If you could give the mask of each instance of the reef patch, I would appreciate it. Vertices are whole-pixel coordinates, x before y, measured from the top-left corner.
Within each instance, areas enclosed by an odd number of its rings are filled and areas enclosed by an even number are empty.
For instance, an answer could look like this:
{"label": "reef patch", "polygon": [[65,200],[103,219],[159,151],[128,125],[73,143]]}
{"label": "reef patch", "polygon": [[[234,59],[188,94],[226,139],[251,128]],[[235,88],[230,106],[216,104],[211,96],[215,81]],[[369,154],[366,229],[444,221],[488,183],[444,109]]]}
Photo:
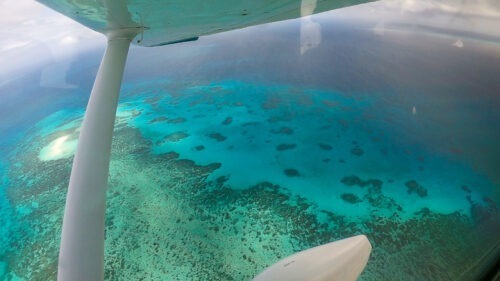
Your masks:
{"label": "reef patch", "polygon": [[343,200],[349,203],[353,204],[358,203],[363,201],[360,198],[354,194],[350,193],[345,193],[341,195],[342,200]]}
{"label": "reef patch", "polygon": [[278,129],[273,129],[272,128],[271,133],[275,134],[288,135],[292,135],[294,133],[293,129],[284,126]]}
{"label": "reef patch", "polygon": [[417,182],[414,180],[410,180],[405,183],[405,185],[407,188],[407,193],[410,194],[415,193],[420,197],[425,197],[429,194],[428,193],[427,189],[422,186]]}
{"label": "reef patch", "polygon": [[217,141],[218,142],[222,142],[226,140],[227,138],[227,137],[219,133],[211,133],[207,135],[208,137],[213,139]]}
{"label": "reef patch", "polygon": [[300,175],[299,171],[295,169],[289,168],[284,170],[284,174],[290,177],[296,177],[300,176]]}
{"label": "reef patch", "polygon": [[318,143],[318,145],[320,148],[320,149],[328,151],[332,150],[334,148],[330,145],[322,143]]}
{"label": "reef patch", "polygon": [[167,135],[163,138],[155,143],[158,145],[161,145],[168,142],[178,142],[185,138],[186,138],[190,135],[189,134],[183,131],[179,131]]}
{"label": "reef patch", "polygon": [[276,150],[279,151],[290,150],[296,148],[296,144],[280,144],[276,146]]}
{"label": "reef patch", "polygon": [[353,155],[358,156],[362,156],[364,154],[364,150],[357,146],[355,147],[350,150]]}
{"label": "reef patch", "polygon": [[233,118],[231,117],[226,117],[222,123],[220,124],[225,125],[229,125],[233,122]]}
{"label": "reef patch", "polygon": [[352,176],[347,176],[342,178],[341,181],[344,185],[351,186],[360,186],[358,187],[372,186],[378,189],[382,188],[383,181],[382,181],[378,179],[373,179],[363,180],[357,176],[355,175],[350,175]]}

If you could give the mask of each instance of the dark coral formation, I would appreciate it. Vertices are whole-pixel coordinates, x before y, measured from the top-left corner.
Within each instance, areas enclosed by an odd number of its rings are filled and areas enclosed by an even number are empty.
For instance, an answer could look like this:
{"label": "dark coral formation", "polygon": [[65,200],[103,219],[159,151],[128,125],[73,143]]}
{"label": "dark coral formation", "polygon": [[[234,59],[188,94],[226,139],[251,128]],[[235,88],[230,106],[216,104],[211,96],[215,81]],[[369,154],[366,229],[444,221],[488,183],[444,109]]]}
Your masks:
{"label": "dark coral formation", "polygon": [[276,150],[278,151],[281,151],[293,149],[296,147],[296,144],[280,144],[276,146]]}
{"label": "dark coral formation", "polygon": [[222,123],[222,125],[228,125],[232,123],[233,122],[233,118],[231,117],[226,117],[226,118]]}
{"label": "dark coral formation", "polygon": [[186,118],[182,117],[176,117],[178,118],[169,119],[168,118],[167,123],[176,124],[182,123],[186,122]]}
{"label": "dark coral formation", "polygon": [[381,180],[377,179],[373,179],[363,180],[357,176],[355,175],[350,175],[352,176],[347,176],[342,178],[341,181],[344,185],[351,186],[359,186],[361,187],[370,186],[370,185],[377,188],[381,188],[383,183]]}
{"label": "dark coral formation", "polygon": [[290,177],[295,177],[300,176],[300,175],[299,171],[295,169],[289,168],[284,170],[284,174]]}
{"label": "dark coral formation", "polygon": [[287,122],[293,120],[294,116],[294,114],[288,113],[283,115],[278,115],[272,116],[267,119],[267,122],[272,123],[283,122]]}
{"label": "dark coral formation", "polygon": [[360,198],[354,194],[350,193],[345,193],[341,195],[342,200],[343,200],[349,203],[353,204],[358,203],[363,201]]}
{"label": "dark coral formation", "polygon": [[472,217],[475,221],[480,223],[485,221],[494,220],[495,218],[495,214],[498,214],[498,209],[496,204],[494,200],[488,197],[483,197],[482,200],[484,202],[476,202],[472,200],[469,197],[469,201],[471,205],[470,211]]}
{"label": "dark coral formation", "polygon": [[219,133],[211,133],[207,135],[209,137],[219,142],[222,142],[226,140],[227,138],[227,137]]}
{"label": "dark coral formation", "polygon": [[353,186],[357,185],[361,186],[363,182],[358,176],[352,175],[351,176],[347,176],[341,179],[341,182],[346,185],[349,186]]}
{"label": "dark coral formation", "polygon": [[322,143],[318,143],[318,146],[323,150],[329,151],[333,149],[334,148],[330,145]]}
{"label": "dark coral formation", "polygon": [[405,183],[405,185],[407,188],[407,192],[410,194],[415,193],[419,196],[422,197],[426,197],[428,192],[427,189],[422,186],[414,180],[410,180]]}
{"label": "dark coral formation", "polygon": [[364,153],[363,149],[360,149],[362,148],[355,146],[357,147],[355,147],[351,149],[351,153],[356,156],[362,156]]}
{"label": "dark coral formation", "polygon": [[275,109],[279,107],[283,101],[279,96],[275,96],[269,95],[265,101],[261,104],[262,109],[267,110]]}
{"label": "dark coral formation", "polygon": [[158,145],[161,145],[167,142],[177,142],[182,140],[183,139],[188,137],[190,135],[183,131],[178,131],[180,132],[175,132],[167,135],[163,138],[155,143]]}
{"label": "dark coral formation", "polygon": [[288,135],[292,135],[294,131],[291,128],[287,127],[283,126],[285,127],[282,127],[278,129],[273,129],[272,128],[271,133],[275,134]]}
{"label": "dark coral formation", "polygon": [[186,122],[186,118],[180,117],[175,118],[171,119],[165,116],[160,116],[150,120],[149,123],[150,124],[158,123],[163,122],[174,124],[182,123]]}
{"label": "dark coral formation", "polygon": [[240,125],[243,127],[256,126],[257,126],[261,123],[258,122],[246,122]]}
{"label": "dark coral formation", "polygon": [[168,118],[164,116],[160,116],[150,120],[149,123],[151,124],[160,122],[164,122],[164,121],[168,120]]}
{"label": "dark coral formation", "polygon": [[[341,179],[341,181],[343,184],[351,187],[356,186],[364,188],[367,187],[367,192],[361,200],[365,200],[376,210],[381,210],[393,212],[395,213],[404,211],[403,209],[394,199],[384,195],[382,192],[383,181],[378,179],[372,179],[364,180],[355,175],[347,176]],[[341,198],[346,201],[351,200],[355,201],[355,198],[351,197]]]}
{"label": "dark coral formation", "polygon": [[465,185],[463,185],[461,186],[462,190],[463,190],[468,193],[471,193],[471,189],[467,186]]}

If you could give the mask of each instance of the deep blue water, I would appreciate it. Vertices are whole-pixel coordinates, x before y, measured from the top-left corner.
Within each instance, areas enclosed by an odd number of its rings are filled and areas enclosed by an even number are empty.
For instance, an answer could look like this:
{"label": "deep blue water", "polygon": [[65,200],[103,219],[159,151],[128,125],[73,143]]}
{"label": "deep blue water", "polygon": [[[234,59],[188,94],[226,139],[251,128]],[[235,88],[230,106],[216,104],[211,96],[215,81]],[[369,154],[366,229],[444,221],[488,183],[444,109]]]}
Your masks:
{"label": "deep blue water", "polygon": [[[498,243],[500,147],[499,82],[495,78],[500,69],[499,45],[464,39],[465,49],[454,48],[452,38],[393,33],[383,37],[338,23],[323,22],[323,40],[319,46],[301,55],[298,22],[293,22],[203,38],[195,42],[153,49],[131,48],[118,110],[110,173],[106,237],[106,278],[110,280],[247,280],[278,259],[303,249],[365,232],[375,249],[361,280],[467,280],[477,273],[472,265]],[[102,50],[75,57],[66,79],[75,89],[42,88],[36,82],[36,72],[3,86],[3,90],[20,91],[3,103],[1,172],[0,209],[1,228],[0,276],[6,280],[46,280],[55,278],[61,219],[72,156],[92,79]],[[263,40],[253,40],[257,32]]]}

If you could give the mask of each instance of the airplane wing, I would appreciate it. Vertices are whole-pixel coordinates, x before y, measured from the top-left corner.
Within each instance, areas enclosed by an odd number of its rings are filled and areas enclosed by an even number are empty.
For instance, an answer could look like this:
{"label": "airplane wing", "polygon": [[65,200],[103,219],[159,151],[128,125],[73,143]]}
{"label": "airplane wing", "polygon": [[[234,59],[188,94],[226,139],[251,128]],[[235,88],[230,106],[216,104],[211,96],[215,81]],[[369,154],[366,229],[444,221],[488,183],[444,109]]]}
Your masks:
{"label": "airplane wing", "polygon": [[133,40],[134,44],[142,46],[156,46],[185,41],[194,40],[200,36],[261,24],[300,17],[330,10],[373,1],[371,0],[249,0],[245,1],[231,0],[208,0],[203,1],[181,0],[75,0],[37,0],[43,4],[98,32],[106,34],[109,30],[124,28],[139,28],[143,31]]}
{"label": "airplane wing", "polygon": [[366,236],[362,235],[356,236],[333,242],[300,252],[286,258],[270,266],[251,281],[303,281],[307,280],[312,281],[355,281],[359,276],[365,267],[369,258],[372,248],[370,243]]}

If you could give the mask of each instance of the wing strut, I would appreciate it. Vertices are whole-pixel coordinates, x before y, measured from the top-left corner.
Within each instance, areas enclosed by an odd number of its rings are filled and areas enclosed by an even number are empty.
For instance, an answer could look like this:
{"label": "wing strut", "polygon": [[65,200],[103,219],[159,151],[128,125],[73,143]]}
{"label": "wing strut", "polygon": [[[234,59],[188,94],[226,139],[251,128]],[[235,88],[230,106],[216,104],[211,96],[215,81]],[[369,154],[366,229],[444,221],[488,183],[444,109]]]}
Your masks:
{"label": "wing strut", "polygon": [[107,33],[108,41],[107,47],[95,80],[82,125],[76,154],[73,162],[66,202],[62,230],[61,245],[59,254],[58,281],[98,281],[104,279],[104,225],[106,204],[105,200],[108,177],[111,145],[115,117],[121,84],[126,60],[131,40],[140,30],[132,28],[130,29],[120,29]]}

